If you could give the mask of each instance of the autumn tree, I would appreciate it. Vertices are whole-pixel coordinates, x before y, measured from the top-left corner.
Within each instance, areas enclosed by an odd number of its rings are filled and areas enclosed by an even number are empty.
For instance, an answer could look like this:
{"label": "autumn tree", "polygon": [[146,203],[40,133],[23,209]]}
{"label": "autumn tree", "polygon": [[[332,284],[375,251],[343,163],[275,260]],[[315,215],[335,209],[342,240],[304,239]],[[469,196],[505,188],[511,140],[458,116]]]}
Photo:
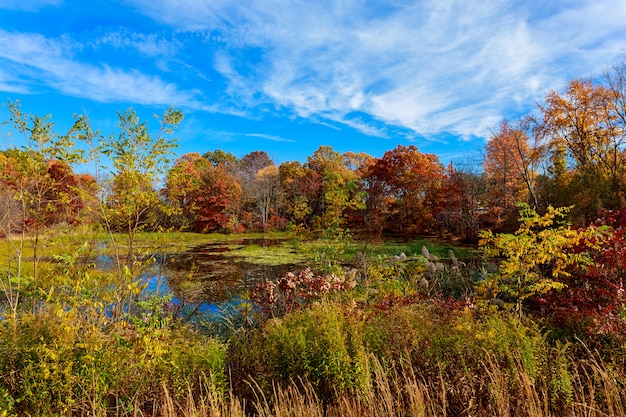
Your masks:
{"label": "autumn tree", "polygon": [[552,91],[547,96],[544,105],[540,106],[543,119],[538,131],[547,144],[551,146],[554,155],[559,155],[560,150],[565,150],[568,164],[572,169],[569,193],[580,214],[589,219],[600,208],[614,208],[624,204],[624,194],[626,167],[624,149],[624,141],[625,127],[621,120],[624,110],[619,107],[624,94],[618,72],[607,76],[609,87],[588,79],[572,80],[563,94]]}
{"label": "autumn tree", "polygon": [[12,148],[5,150],[0,158],[0,186],[6,199],[10,196],[15,201],[7,207],[12,218],[5,218],[2,224],[6,229],[1,232],[12,239],[14,233],[20,233],[17,241],[11,240],[18,264],[17,275],[21,276],[21,263],[25,239],[32,239],[33,281],[37,282],[38,264],[45,239],[42,233],[44,229],[64,222],[71,223],[77,218],[81,203],[76,178],[70,165],[84,161],[84,153],[75,146],[78,124],[74,124],[67,133],[61,135],[56,133],[50,116],[43,117],[22,112],[20,103],[8,101],[9,120],[3,124],[8,125],[16,135],[20,135],[24,145],[20,148]]}
{"label": "autumn tree", "polygon": [[392,205],[391,188],[389,184],[385,180],[386,174],[381,171],[381,164],[379,158],[375,158],[365,162],[359,169],[358,172],[365,189],[366,194],[366,208],[364,216],[364,224],[367,232],[370,237],[376,240],[382,238],[388,218],[390,217]]}
{"label": "autumn tree", "polygon": [[497,130],[493,132],[485,149],[485,154],[483,166],[490,196],[489,204],[497,225],[516,219],[516,210],[515,203],[520,202],[528,203],[536,209],[539,205],[536,189],[539,162],[541,161],[542,149],[539,145],[531,144],[531,137],[523,127],[528,125],[528,121],[520,122],[514,127],[505,119]]}
{"label": "autumn tree", "polygon": [[374,158],[370,155],[362,152],[357,153],[353,152],[346,152],[342,155],[345,168],[351,171],[357,172],[366,164]]}
{"label": "autumn tree", "polygon": [[626,322],[623,315],[626,307],[626,292],[623,279],[626,275],[626,210],[602,210],[590,225],[578,229],[586,235],[579,244],[570,249],[571,254],[588,258],[589,262],[582,265],[573,265],[568,268],[568,274],[560,278],[565,286],[561,291],[552,291],[533,300],[537,312],[562,331],[568,331],[579,337],[597,342],[601,338],[619,336],[623,341],[626,336]]}
{"label": "autumn tree", "polygon": [[315,187],[317,191],[314,202],[316,203],[313,207],[315,218],[314,228],[319,231],[335,233],[341,233],[346,229],[348,212],[365,208],[364,199],[364,194],[361,189],[361,185],[357,174],[346,166],[345,157],[328,146],[321,146],[308,158],[306,166],[311,172],[312,183],[317,179],[319,186]]}
{"label": "autumn tree", "polygon": [[243,156],[239,161],[240,169],[245,172],[251,176],[256,176],[256,173],[262,169],[275,164],[265,151],[254,151],[250,153]]}
{"label": "autumn tree", "polygon": [[485,176],[480,171],[480,163],[467,162],[458,162],[455,166],[452,162],[447,167],[442,189],[442,193],[444,201],[437,218],[442,232],[446,232],[458,237],[467,242],[477,242],[481,225],[484,221],[485,204],[487,201]]}
{"label": "autumn tree", "polygon": [[314,202],[321,184],[320,179],[305,166],[299,162],[295,161],[283,162],[279,167],[279,177],[281,192],[281,204],[287,218],[289,218],[293,225],[301,229],[308,229],[310,225],[312,212],[311,202]]}
{"label": "autumn tree", "polygon": [[208,160],[212,165],[216,167],[220,165],[224,166],[231,174],[237,166],[239,161],[237,157],[231,153],[218,149],[214,151],[208,151],[203,154],[202,157]]}
{"label": "autumn tree", "polygon": [[343,157],[344,167],[354,175],[358,180],[358,188],[361,202],[358,208],[353,208],[347,211],[346,215],[348,227],[352,230],[360,232],[367,232],[367,227],[365,223],[367,192],[366,194],[364,183],[361,178],[363,168],[375,158],[365,152],[349,152],[344,152]]}
{"label": "autumn tree", "polygon": [[238,223],[237,214],[241,200],[241,189],[233,176],[229,174],[221,163],[215,165],[209,160],[196,153],[189,153],[179,158],[168,172],[163,192],[166,199],[173,207],[172,216],[174,226],[181,230],[189,229],[200,232],[227,230],[236,230]]}
{"label": "autumn tree", "polygon": [[526,302],[532,298],[565,288],[564,280],[571,276],[570,267],[580,268],[590,263],[586,253],[577,253],[574,249],[586,239],[592,239],[596,234],[594,229],[581,230],[575,229],[562,221],[568,208],[549,208],[544,215],[540,215],[527,205],[521,205],[520,214],[520,228],[513,234],[504,233],[493,234],[491,230],[481,232],[481,247],[485,255],[499,260],[499,271],[486,276],[479,284],[478,292],[485,299],[503,301],[512,306],[517,314],[522,316]]}
{"label": "autumn tree", "polygon": [[540,210],[545,210],[546,207],[551,206],[560,207],[572,205],[576,201],[571,197],[577,192],[573,189],[574,181],[573,182],[574,174],[568,165],[567,148],[562,144],[557,144],[559,145],[546,147],[546,153],[543,164],[542,173],[537,176],[537,183],[536,190],[538,198]]}
{"label": "autumn tree", "polygon": [[235,178],[227,172],[225,167],[221,164],[217,166],[210,165],[201,172],[201,179],[202,188],[195,198],[197,207],[197,211],[194,223],[194,230],[205,232],[212,231],[242,231],[237,214],[239,212],[242,194],[241,189]]}
{"label": "autumn tree", "polygon": [[[272,204],[276,201],[274,197],[266,201],[267,191],[274,191],[269,182],[272,176],[258,176],[257,174],[262,170],[268,167],[273,166],[273,162],[266,152],[262,151],[255,151],[243,156],[233,167],[232,173],[241,187],[242,197],[242,208],[241,219],[249,227],[267,227],[266,216],[269,212],[269,208],[264,203]],[[277,194],[274,192],[273,196]]]}
{"label": "autumn tree", "polygon": [[444,171],[437,157],[432,154],[423,154],[413,145],[407,147],[400,145],[393,150],[385,152],[384,156],[369,162],[361,171],[361,177],[365,183],[368,197],[367,206],[367,211],[369,218],[365,221],[377,228],[376,232],[380,235],[385,227],[406,237],[422,233],[437,231],[436,216],[441,207],[442,201],[442,188],[444,177]]}
{"label": "autumn tree", "polygon": [[[22,212],[20,203],[14,197],[14,191],[12,190],[2,181],[0,188],[0,239],[9,236],[13,233],[19,232],[22,228]],[[7,163],[7,159],[4,153],[0,153],[0,170],[2,173],[2,178],[5,178],[5,172]]]}
{"label": "autumn tree", "polygon": [[168,172],[166,177],[165,186],[162,192],[166,200],[172,209],[169,217],[171,225],[178,230],[188,230],[192,228],[198,208],[196,199],[199,193],[202,192],[202,172],[208,168],[210,161],[202,157],[197,153],[188,153],[177,159],[172,167]]}
{"label": "autumn tree", "polygon": [[[280,175],[279,168],[275,165],[269,165],[257,171],[253,197],[254,201],[259,213],[261,224],[264,230],[272,223],[276,226],[278,222],[277,207],[280,196]],[[272,218],[276,221],[271,222]]]}

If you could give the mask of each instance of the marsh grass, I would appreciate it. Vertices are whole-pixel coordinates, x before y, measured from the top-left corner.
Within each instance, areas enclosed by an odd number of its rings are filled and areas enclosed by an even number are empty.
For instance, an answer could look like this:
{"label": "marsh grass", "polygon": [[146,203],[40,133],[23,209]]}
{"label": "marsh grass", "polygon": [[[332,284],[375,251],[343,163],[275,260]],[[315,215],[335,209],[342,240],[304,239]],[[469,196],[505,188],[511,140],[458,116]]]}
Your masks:
{"label": "marsh grass", "polygon": [[346,245],[345,253],[348,258],[353,257],[358,252],[371,256],[386,256],[390,257],[404,253],[408,257],[413,257],[421,255],[423,246],[427,247],[431,254],[444,259],[448,257],[449,251],[453,251],[458,259],[469,259],[476,256],[476,250],[467,246],[459,246],[430,239],[417,239],[410,241],[398,241],[390,240],[377,243],[373,243],[357,241],[353,241]]}
{"label": "marsh grass", "polygon": [[[139,254],[156,254],[163,253],[171,255],[182,253],[203,245],[212,244],[221,244],[234,250],[225,253],[225,256],[240,257],[246,262],[262,265],[300,264],[306,261],[314,261],[322,252],[324,257],[341,264],[352,262],[357,254],[373,257],[391,257],[404,253],[409,257],[418,257],[421,253],[422,247],[426,246],[431,253],[443,259],[447,258],[451,249],[459,259],[468,259],[475,256],[475,252],[470,248],[454,246],[421,239],[409,242],[395,242],[391,241],[374,244],[365,243],[349,239],[332,242],[326,239],[302,241],[295,239],[292,232],[246,233],[233,235],[180,232],[139,232],[135,237],[134,246]],[[51,230],[41,238],[40,256],[44,259],[50,259],[55,255],[74,252],[81,246],[87,244],[89,249],[84,255],[114,255],[116,244],[120,253],[126,253],[127,236],[122,234],[110,234],[82,228],[68,233],[64,230]],[[14,255],[14,249],[10,239],[0,239],[0,259],[7,259]],[[26,260],[33,250],[33,240],[26,237],[23,241],[23,253]],[[263,246],[255,244],[243,244],[247,240],[259,239],[282,242],[276,245]],[[22,238],[15,235],[14,240]]]}
{"label": "marsh grass", "polygon": [[366,311],[338,305],[320,305],[272,322],[267,328],[234,337],[231,341],[227,360],[233,370],[230,381],[235,395],[256,407],[258,415],[271,416],[513,416],[621,416],[625,411],[624,404],[626,377],[621,353],[605,358],[595,352],[551,345],[537,325],[489,309],[484,311],[457,310],[428,301],[417,304],[393,308],[384,312]]}
{"label": "marsh grass", "polygon": [[[460,407],[453,407],[461,390],[457,381],[448,379],[442,371],[433,381],[420,376],[408,362],[392,372],[377,359],[372,359],[374,376],[371,388],[358,394],[342,395],[331,403],[322,400],[317,394],[313,385],[307,382],[297,381],[280,386],[275,384],[270,390],[261,390],[252,379],[249,384],[255,389],[256,398],[250,403],[238,398],[231,392],[226,396],[217,396],[206,390],[200,397],[190,391],[186,397],[174,400],[166,386],[162,387],[161,397],[153,415],[168,417],[180,416],[217,417],[239,417],[246,416],[269,417],[363,417],[367,416],[438,417],[455,416],[496,417],[621,417],[625,415],[623,396],[613,377],[606,379],[606,365],[592,358],[586,358],[584,374],[573,374],[575,385],[574,400],[569,406],[558,409],[551,408],[551,398],[544,380],[533,378],[519,365],[511,369],[504,369],[496,362],[486,358],[473,377],[473,385],[486,387],[478,396],[475,391],[468,390]],[[580,361],[572,361],[569,365],[573,368],[581,366]]]}
{"label": "marsh grass", "polygon": [[[135,238],[134,247],[141,252],[150,253],[166,252],[172,254],[185,252],[195,247],[207,244],[222,243],[226,245],[230,243],[250,239],[287,240],[292,239],[292,234],[285,232],[257,233],[244,233],[235,235],[190,233],[186,232],[138,232]],[[100,232],[91,230],[85,227],[79,230],[74,230],[70,233],[64,230],[57,230],[53,229],[48,231],[40,237],[40,244],[43,251],[39,254],[46,259],[54,255],[73,252],[80,246],[88,242],[100,255],[113,255],[113,245],[119,245],[123,254],[127,240],[127,236],[123,234]],[[14,253],[13,243],[17,241],[23,241],[24,247],[24,254],[27,258],[32,251],[34,241],[27,236],[15,235],[8,238],[0,239],[0,260]]]}
{"label": "marsh grass", "polygon": [[551,346],[537,326],[493,311],[459,310],[430,300],[382,311],[326,301],[257,328],[239,330],[225,344],[181,324],[163,313],[163,303],[158,300],[141,302],[133,317],[118,321],[99,313],[101,306],[84,297],[85,288],[77,288],[77,292],[52,293],[36,313],[23,313],[17,321],[5,320],[0,327],[0,416],[125,416],[296,417],[433,416],[565,416],[613,417],[626,415],[625,389],[626,379],[622,350],[607,356],[577,345]]}

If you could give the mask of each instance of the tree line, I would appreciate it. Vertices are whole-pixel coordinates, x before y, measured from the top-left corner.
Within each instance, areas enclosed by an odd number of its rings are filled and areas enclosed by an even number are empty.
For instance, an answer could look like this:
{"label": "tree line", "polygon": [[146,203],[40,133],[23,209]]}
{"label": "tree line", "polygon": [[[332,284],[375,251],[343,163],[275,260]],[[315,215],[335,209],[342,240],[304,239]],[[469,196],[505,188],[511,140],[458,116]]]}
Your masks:
{"label": "tree line", "polygon": [[[348,230],[376,239],[389,235],[407,238],[424,234],[450,235],[469,242],[476,241],[480,230],[509,231],[517,229],[518,203],[522,201],[542,213],[553,207],[573,206],[569,220],[584,225],[600,210],[625,207],[626,173],[624,142],[626,135],[626,63],[619,63],[598,77],[572,80],[562,92],[550,91],[534,113],[515,120],[504,120],[492,130],[481,160],[443,165],[436,155],[420,152],[416,146],[398,146],[378,158],[363,153],[347,152],[342,154],[327,146],[320,146],[304,163],[291,161],[276,165],[265,151],[255,151],[240,158],[221,150],[186,154],[172,162],[176,128],[183,120],[183,113],[171,107],[159,118],[156,132],[131,109],[118,114],[118,132],[107,137],[93,129],[87,116],[75,116],[73,127],[64,134],[55,133],[51,118],[23,113],[19,102],[8,102],[9,118],[6,122],[16,134],[23,135],[24,146],[0,150],[0,225],[4,234],[28,232],[36,237],[40,230],[59,224],[99,223],[128,234],[132,253],[133,234],[142,229],[153,230],[173,229],[200,232],[232,232],[293,229],[321,233],[342,233]],[[95,160],[96,171],[92,174],[75,174],[76,166]]]}

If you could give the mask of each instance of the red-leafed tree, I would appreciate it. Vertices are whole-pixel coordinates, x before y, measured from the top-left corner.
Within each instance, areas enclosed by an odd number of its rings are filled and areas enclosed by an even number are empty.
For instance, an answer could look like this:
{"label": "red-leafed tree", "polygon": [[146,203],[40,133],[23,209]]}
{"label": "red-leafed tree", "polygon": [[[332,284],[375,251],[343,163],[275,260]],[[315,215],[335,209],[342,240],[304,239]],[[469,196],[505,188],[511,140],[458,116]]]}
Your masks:
{"label": "red-leafed tree", "polygon": [[64,162],[56,160],[52,160],[48,162],[47,173],[53,185],[48,191],[46,196],[49,206],[49,212],[47,223],[52,224],[62,222],[73,225],[85,220],[86,216],[81,216],[86,208],[92,205],[96,199],[97,185],[95,179],[91,175],[87,174],[76,175],[68,164]]}
{"label": "red-leafed tree", "polygon": [[372,231],[379,235],[385,229],[409,237],[418,234],[437,231],[436,216],[441,207],[442,201],[442,187],[445,176],[443,168],[435,154],[423,154],[413,145],[407,147],[400,145],[393,150],[386,152],[382,158],[371,161],[361,170],[361,177],[365,183],[368,196],[367,210],[368,214],[368,222],[373,227]]}
{"label": "red-leafed tree", "polygon": [[207,159],[196,153],[189,153],[178,159],[168,174],[164,193],[167,199],[175,208],[173,219],[174,225],[180,229],[189,229],[203,232],[223,230],[237,231],[238,223],[236,215],[241,199],[241,190],[235,178],[229,174],[221,163],[214,165]]}
{"label": "red-leafed tree", "polygon": [[242,231],[242,227],[239,223],[237,216],[242,196],[241,189],[235,178],[227,172],[225,168],[221,165],[215,166],[209,165],[201,173],[200,182],[202,187],[195,197],[195,203],[197,209],[193,225],[194,230],[205,232],[222,230],[231,231]]}
{"label": "red-leafed tree", "polygon": [[68,224],[77,224],[81,219],[81,213],[87,201],[95,199],[94,179],[88,175],[77,176],[70,165],[65,162],[53,159],[46,161],[43,155],[15,149],[4,151],[0,160],[0,184],[22,207],[23,211],[20,220],[13,215],[12,226],[13,231],[20,231],[25,227],[49,227],[63,223]]}

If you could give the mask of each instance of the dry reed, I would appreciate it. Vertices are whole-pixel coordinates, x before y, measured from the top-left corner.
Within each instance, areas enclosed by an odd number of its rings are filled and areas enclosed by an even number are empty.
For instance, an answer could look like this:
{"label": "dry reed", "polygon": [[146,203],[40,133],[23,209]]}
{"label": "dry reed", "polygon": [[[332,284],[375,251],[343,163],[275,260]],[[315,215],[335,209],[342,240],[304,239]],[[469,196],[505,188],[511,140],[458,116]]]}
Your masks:
{"label": "dry reed", "polygon": [[569,361],[574,392],[571,404],[557,410],[551,409],[551,395],[546,374],[533,378],[524,368],[520,361],[505,369],[487,355],[481,363],[476,375],[463,381],[470,386],[463,388],[456,385],[460,380],[442,372],[435,380],[425,381],[410,364],[389,368],[372,359],[373,383],[368,391],[339,397],[331,403],[327,403],[318,397],[312,384],[302,381],[294,382],[287,386],[274,386],[271,393],[257,392],[256,402],[249,407],[234,396],[215,396],[207,387],[200,397],[190,394],[178,404],[169,394],[167,387],[163,386],[163,398],[158,415],[164,417],[184,416],[195,417],[350,417],[383,416],[439,417],[452,415],[479,417],[495,416],[540,417],[550,416],[621,417],[626,415],[626,408],[624,390],[607,365],[590,353],[588,358]]}

